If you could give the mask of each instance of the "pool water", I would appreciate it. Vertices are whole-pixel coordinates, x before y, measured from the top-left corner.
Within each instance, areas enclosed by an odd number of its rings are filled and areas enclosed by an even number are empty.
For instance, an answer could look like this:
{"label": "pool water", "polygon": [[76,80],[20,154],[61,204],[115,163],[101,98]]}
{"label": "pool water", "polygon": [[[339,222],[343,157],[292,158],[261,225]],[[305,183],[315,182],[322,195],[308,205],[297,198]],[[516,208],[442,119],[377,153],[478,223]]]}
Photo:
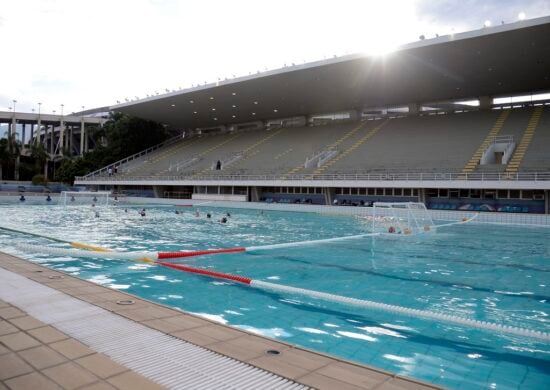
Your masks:
{"label": "pool water", "polygon": [[[14,242],[63,246],[49,241],[0,230],[0,249],[100,284],[262,335],[450,388],[538,389],[550,388],[550,345],[543,341],[473,329],[452,324],[359,308],[297,296],[274,293],[147,264],[97,259],[81,259],[24,253],[13,247]],[[438,233],[411,237],[377,237],[252,253],[239,253],[189,258],[181,261],[191,265],[275,283],[414,308],[434,311],[502,324],[549,332],[550,229],[470,223],[438,229]],[[262,215],[256,210],[199,207],[200,217],[194,217],[195,208],[147,207],[147,217],[138,216],[138,208],[124,207],[99,208],[100,217],[95,219],[92,207],[0,205],[0,225],[70,240],[105,246],[119,250],[169,251],[258,245],[319,239],[366,233],[370,227],[359,218],[345,216],[267,211]],[[227,225],[217,223],[227,210],[232,214]],[[212,220],[206,220],[206,212],[212,212]]]}

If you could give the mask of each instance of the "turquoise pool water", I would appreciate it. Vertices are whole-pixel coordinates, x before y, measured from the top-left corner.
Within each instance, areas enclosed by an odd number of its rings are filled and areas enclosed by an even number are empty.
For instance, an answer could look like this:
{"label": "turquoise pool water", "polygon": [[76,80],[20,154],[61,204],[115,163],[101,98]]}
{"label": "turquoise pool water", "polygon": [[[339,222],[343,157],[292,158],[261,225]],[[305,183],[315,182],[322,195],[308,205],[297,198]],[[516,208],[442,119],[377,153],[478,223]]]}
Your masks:
{"label": "turquoise pool water", "polygon": [[[0,231],[0,249],[101,284],[260,334],[450,388],[541,389],[550,387],[550,345],[541,341],[382,312],[368,310],[296,296],[273,293],[151,265],[96,259],[55,258],[19,252],[13,242],[56,245],[44,240]],[[187,264],[276,283],[415,308],[444,312],[465,317],[549,332],[550,229],[475,224],[441,228],[436,234],[402,238],[370,238],[312,246],[273,250],[268,252],[204,256],[186,260]],[[137,208],[100,208],[100,218],[95,218],[91,207],[0,205],[0,225],[17,228],[70,240],[96,244],[122,250],[155,250],[164,251],[258,245],[344,236],[367,232],[368,226],[355,217],[269,211],[260,216],[259,211],[200,207],[201,218],[194,217],[194,209],[180,208],[181,214],[176,215],[174,207],[148,207],[146,218],[139,217]],[[226,210],[232,214],[227,225],[216,223]],[[212,221],[205,218],[207,210],[213,214]]]}

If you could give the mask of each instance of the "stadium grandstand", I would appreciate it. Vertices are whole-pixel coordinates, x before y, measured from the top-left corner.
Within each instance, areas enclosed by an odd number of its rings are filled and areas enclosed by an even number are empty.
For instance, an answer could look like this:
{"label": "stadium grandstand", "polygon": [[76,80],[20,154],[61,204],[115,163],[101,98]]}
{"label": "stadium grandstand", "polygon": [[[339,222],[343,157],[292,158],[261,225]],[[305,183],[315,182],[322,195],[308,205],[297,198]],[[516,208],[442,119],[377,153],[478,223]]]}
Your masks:
{"label": "stadium grandstand", "polygon": [[177,136],[161,144],[82,177],[77,177],[75,184],[98,190],[113,190],[118,193],[169,198],[363,206],[376,201],[421,201],[431,209],[494,211],[528,213],[549,213],[550,179],[550,16],[414,42],[384,56],[350,55],[218,82],[115,105],[108,109],[159,122],[179,132]]}

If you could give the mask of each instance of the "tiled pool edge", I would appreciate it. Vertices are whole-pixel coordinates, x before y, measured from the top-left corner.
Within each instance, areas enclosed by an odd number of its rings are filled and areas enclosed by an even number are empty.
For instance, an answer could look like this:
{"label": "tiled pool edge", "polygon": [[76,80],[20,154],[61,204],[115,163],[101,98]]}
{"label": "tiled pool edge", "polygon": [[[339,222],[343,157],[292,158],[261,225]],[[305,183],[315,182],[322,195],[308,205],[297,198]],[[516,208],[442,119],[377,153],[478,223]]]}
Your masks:
{"label": "tiled pool edge", "polygon": [[[282,342],[270,339],[224,325],[149,301],[123,292],[110,289],[56,270],[56,271],[14,256],[0,252],[0,267],[116,314],[140,324],[218,353],[268,371],[302,384],[322,389],[338,388],[342,390],[349,389],[434,389],[436,386],[397,375]],[[135,305],[126,306],[115,303],[121,300],[133,300]],[[281,351],[279,355],[266,354],[267,349]],[[172,319],[179,317],[179,323]]]}

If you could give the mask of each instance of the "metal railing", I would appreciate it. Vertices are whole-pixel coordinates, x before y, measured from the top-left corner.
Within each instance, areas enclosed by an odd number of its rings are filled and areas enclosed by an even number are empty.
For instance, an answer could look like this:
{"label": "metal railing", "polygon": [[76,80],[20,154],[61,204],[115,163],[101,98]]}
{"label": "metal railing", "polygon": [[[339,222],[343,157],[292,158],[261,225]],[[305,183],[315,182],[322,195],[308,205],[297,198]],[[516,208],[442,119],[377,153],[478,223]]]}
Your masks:
{"label": "metal railing", "polygon": [[102,174],[107,174],[110,167],[120,167],[121,165],[148,154],[162,147],[168,146],[173,144],[182,139],[182,135],[179,134],[161,143],[127,157],[102,168],[92,172],[84,176],[84,178],[89,178],[99,176]]}
{"label": "metal railing", "polygon": [[102,176],[87,176],[74,178],[78,182],[109,181],[115,182],[122,181],[191,181],[218,181],[222,180],[237,181],[302,181],[306,180],[313,181],[424,181],[544,181],[550,181],[550,172],[523,172],[513,173],[499,172],[457,173],[419,172],[397,173],[367,173],[345,174],[301,174],[297,175],[275,174],[253,175],[231,174],[223,174],[215,175],[211,174],[198,176],[188,175],[159,175],[137,176],[132,175]]}

